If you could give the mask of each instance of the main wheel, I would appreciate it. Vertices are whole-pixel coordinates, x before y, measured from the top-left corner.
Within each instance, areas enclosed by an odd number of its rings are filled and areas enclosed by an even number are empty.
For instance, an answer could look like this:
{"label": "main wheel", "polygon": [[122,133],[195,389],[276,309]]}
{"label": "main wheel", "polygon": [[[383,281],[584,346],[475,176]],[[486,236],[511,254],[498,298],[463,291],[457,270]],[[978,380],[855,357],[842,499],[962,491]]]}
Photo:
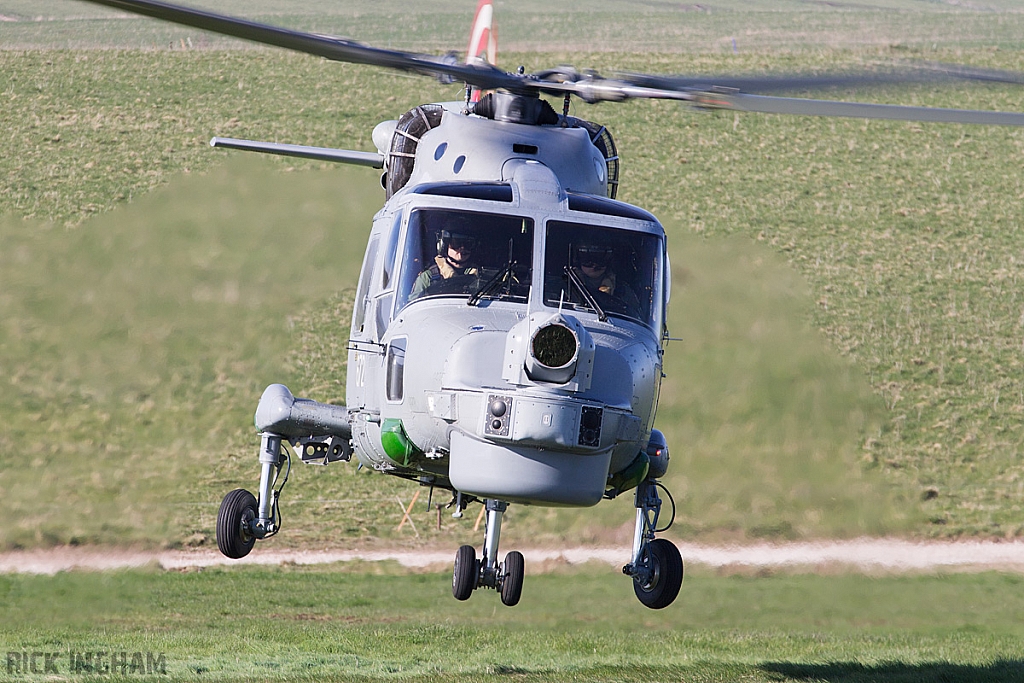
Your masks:
{"label": "main wheel", "polygon": [[475,549],[468,545],[462,545],[456,553],[453,575],[452,591],[455,598],[463,601],[468,599],[477,585],[479,573],[479,563],[475,555]]}
{"label": "main wheel", "polygon": [[648,582],[644,585],[634,578],[634,588],[637,598],[646,606],[652,609],[662,609],[671,604],[677,596],[682,583],[684,571],[683,564],[679,551],[670,541],[663,539],[655,539],[649,544],[645,559],[649,564],[651,574]]}
{"label": "main wheel", "polygon": [[218,513],[216,535],[218,547],[225,556],[236,560],[245,556],[253,549],[256,539],[251,530],[251,523],[256,519],[258,510],[256,498],[245,489],[237,489],[230,492],[224,497]]}
{"label": "main wheel", "polygon": [[521,597],[525,571],[524,555],[517,551],[511,551],[506,555],[503,567],[504,571],[504,576],[501,587],[501,599],[504,605],[512,607],[517,604]]}

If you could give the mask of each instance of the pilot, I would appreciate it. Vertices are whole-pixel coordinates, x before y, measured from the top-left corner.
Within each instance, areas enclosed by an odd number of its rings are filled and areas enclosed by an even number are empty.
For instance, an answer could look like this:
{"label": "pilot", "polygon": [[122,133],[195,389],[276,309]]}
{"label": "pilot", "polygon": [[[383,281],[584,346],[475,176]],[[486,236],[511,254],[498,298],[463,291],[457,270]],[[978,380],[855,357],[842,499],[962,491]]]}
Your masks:
{"label": "pilot", "polygon": [[475,237],[464,233],[443,230],[437,244],[437,254],[434,260],[434,264],[419,274],[413,285],[410,295],[410,299],[414,299],[420,296],[431,286],[443,280],[462,275],[477,275],[479,270],[475,263],[475,254],[478,245]]}
{"label": "pilot", "polygon": [[611,297],[623,306],[629,315],[638,316],[640,312],[639,300],[627,284],[619,280],[616,273],[611,267],[614,251],[610,245],[594,243],[580,243],[575,250],[575,271],[580,276],[589,291],[595,294],[600,293]]}

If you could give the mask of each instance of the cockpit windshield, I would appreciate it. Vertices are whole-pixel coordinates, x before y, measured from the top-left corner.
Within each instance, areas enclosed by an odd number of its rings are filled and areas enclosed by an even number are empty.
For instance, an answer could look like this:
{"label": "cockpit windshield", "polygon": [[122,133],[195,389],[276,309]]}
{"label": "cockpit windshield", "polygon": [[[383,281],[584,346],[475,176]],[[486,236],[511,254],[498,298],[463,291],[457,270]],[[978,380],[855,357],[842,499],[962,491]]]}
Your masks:
{"label": "cockpit windshield", "polygon": [[500,300],[526,303],[529,297],[532,268],[533,236],[533,220],[523,217],[448,209],[417,209],[410,215],[398,296],[398,309],[413,300],[428,297],[468,297],[471,305],[486,300]]}
{"label": "cockpit windshield", "polygon": [[636,319],[657,329],[662,315],[662,275],[661,238],[654,234],[561,221],[548,221],[544,278],[544,303],[549,306],[592,311],[605,319],[609,314]]}

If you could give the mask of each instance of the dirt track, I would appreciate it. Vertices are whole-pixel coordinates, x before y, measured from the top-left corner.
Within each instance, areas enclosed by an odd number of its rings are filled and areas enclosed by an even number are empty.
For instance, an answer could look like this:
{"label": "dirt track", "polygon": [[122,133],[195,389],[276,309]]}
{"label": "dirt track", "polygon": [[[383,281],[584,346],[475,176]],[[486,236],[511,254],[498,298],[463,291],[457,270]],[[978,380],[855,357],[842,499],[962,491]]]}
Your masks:
{"label": "dirt track", "polygon": [[[989,569],[1024,573],[1024,542],[916,542],[886,539],[858,539],[840,542],[765,544],[733,546],[678,545],[685,562],[717,568],[750,569],[792,568],[796,569],[901,572],[926,571],[976,571]],[[0,574],[12,572],[50,574],[73,569],[103,570],[157,565],[168,570],[235,564],[275,565],[283,563],[312,564],[353,561],[393,561],[410,568],[441,568],[452,563],[455,549],[433,550],[379,550],[357,551],[329,550],[325,551],[258,549],[242,560],[229,560],[214,549],[183,551],[139,551],[104,548],[70,547],[0,553]],[[521,550],[533,571],[566,564],[570,565],[593,561],[620,567],[628,561],[629,547],[582,548]]]}

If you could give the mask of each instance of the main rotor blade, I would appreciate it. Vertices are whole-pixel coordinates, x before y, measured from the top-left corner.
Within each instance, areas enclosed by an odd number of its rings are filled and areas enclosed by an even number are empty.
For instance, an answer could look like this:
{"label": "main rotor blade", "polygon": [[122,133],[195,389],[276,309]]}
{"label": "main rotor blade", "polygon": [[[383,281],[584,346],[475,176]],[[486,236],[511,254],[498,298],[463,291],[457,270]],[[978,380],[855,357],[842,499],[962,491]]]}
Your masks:
{"label": "main rotor blade", "polygon": [[[1024,113],[943,109],[776,97],[703,87],[706,79],[630,74],[611,79],[565,67],[532,75],[509,74],[486,64],[459,64],[450,59],[368,47],[351,41],[282,28],[153,0],[84,0],[89,2],[218,33],[339,61],[379,66],[458,80],[480,89],[503,89],[518,93],[572,94],[588,102],[619,101],[633,98],[687,101],[701,108],[781,114],[827,116],[991,125],[1024,125]],[[750,90],[774,90],[907,82],[950,78],[1024,84],[1024,76],[1013,73],[937,64],[920,67],[919,75],[883,74],[807,77],[727,78],[713,83],[720,87],[730,82]]]}
{"label": "main rotor blade", "polygon": [[1024,126],[1024,113],[975,110],[963,110],[780,97],[714,90],[701,92],[689,87],[680,90],[647,87],[624,81],[598,78],[584,78],[577,81],[546,83],[540,88],[546,92],[570,92],[589,102],[608,101],[622,101],[628,99],[664,99],[685,101],[699,108],[791,115],[803,115],[991,125]]}
{"label": "main rotor blade", "polygon": [[1024,85],[1024,74],[1010,71],[975,67],[937,62],[911,62],[909,66],[916,69],[938,73],[948,77],[962,80],[977,81],[995,83]]}
{"label": "main rotor blade", "polygon": [[618,78],[638,86],[665,90],[688,91],[711,91],[717,89],[735,90],[754,94],[785,91],[823,90],[837,88],[872,87],[910,83],[932,83],[958,78],[947,70],[931,69],[926,71],[843,73],[815,75],[796,74],[769,76],[664,76],[633,73],[616,74]]}
{"label": "main rotor blade", "polygon": [[151,0],[83,0],[88,2],[242,39],[292,50],[326,58],[330,60],[372,65],[453,79],[484,89],[502,88],[516,90],[522,86],[522,79],[485,64],[459,64],[443,58],[368,47],[351,41],[277,27],[197,9]]}
{"label": "main rotor blade", "polygon": [[712,92],[699,94],[691,101],[697,106],[702,108],[778,114],[861,118],[930,122],[994,125],[1024,126],[1024,113],[974,110],[964,110],[834,101],[767,96],[737,93],[723,93]]}
{"label": "main rotor blade", "polygon": [[[575,94],[588,102],[621,101],[628,99],[665,99],[686,101],[699,108],[793,115],[805,115],[971,124],[1024,126],[1024,113],[975,110],[948,109],[757,95],[723,87],[719,80],[714,87],[702,88],[702,83],[681,77],[666,77],[643,74],[627,74],[610,80],[593,73],[581,73],[570,67],[561,67],[529,76],[543,92]],[[829,87],[843,85],[885,84],[960,79],[1007,83],[1024,83],[1024,75],[999,71],[952,67],[947,65],[930,65],[918,73],[850,74],[842,76],[782,77],[727,79],[737,84],[744,82],[748,87],[790,89],[801,87]]]}
{"label": "main rotor blade", "polygon": [[905,84],[930,84],[954,81],[971,81],[1007,84],[1024,84],[1024,74],[1014,72],[932,62],[901,62],[892,66],[847,73],[759,75],[739,76],[666,76],[624,72],[615,76],[634,85],[657,89],[683,91],[687,90],[710,91],[718,89],[736,90],[745,93],[754,94],[846,88],[876,87]]}

